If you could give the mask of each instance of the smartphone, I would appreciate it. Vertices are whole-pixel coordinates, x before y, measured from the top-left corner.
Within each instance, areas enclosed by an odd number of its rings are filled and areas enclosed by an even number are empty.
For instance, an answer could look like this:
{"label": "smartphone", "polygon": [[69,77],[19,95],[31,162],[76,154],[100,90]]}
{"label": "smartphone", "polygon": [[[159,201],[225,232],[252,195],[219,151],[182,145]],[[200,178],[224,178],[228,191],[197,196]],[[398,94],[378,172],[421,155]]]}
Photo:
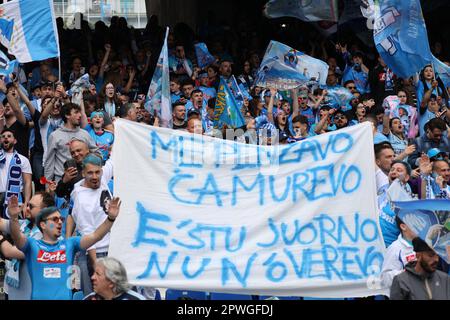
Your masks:
{"label": "smartphone", "polygon": [[75,160],[74,159],[71,159],[67,160],[64,164],[64,169],[67,170],[69,168],[73,168],[77,169],[77,164]]}

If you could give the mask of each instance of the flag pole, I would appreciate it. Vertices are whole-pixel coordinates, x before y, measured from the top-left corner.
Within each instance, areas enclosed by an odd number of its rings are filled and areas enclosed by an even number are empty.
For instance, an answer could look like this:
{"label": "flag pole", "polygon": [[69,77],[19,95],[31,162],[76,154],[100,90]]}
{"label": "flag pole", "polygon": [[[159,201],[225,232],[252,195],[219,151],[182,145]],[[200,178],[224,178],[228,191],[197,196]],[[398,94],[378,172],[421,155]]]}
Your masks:
{"label": "flag pole", "polygon": [[58,56],[58,81],[61,82],[62,82],[62,81],[61,72],[62,74],[61,67],[61,58],[62,57]]}

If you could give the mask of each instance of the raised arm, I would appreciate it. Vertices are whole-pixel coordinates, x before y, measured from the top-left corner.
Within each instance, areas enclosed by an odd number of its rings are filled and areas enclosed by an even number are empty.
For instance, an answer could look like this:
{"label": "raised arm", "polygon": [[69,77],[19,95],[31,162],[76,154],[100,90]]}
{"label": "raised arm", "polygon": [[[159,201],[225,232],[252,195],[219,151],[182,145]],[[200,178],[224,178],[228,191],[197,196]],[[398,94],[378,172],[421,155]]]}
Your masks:
{"label": "raised arm", "polygon": [[105,70],[107,63],[108,62],[111,50],[111,45],[109,44],[105,44],[105,54],[102,62],[101,63],[100,69],[99,72],[99,78],[102,78],[103,80],[104,76]]}
{"label": "raised arm", "polygon": [[33,105],[30,101],[27,95],[18,87],[16,83],[15,82],[16,89],[18,92],[20,98],[25,104],[30,112],[31,116],[34,116],[35,112],[35,109]]}
{"label": "raised arm", "polygon": [[273,109],[275,96],[277,94],[277,90],[274,88],[269,88],[271,95],[267,109],[267,114],[268,120],[272,123],[274,123],[273,113]]}
{"label": "raised arm", "polygon": [[433,80],[431,88],[429,90],[428,89],[424,95],[420,105],[420,113],[422,116],[425,112],[427,108],[427,105],[430,99],[433,92],[438,86],[438,81],[434,80]]}
{"label": "raised arm", "polygon": [[129,72],[129,79],[127,84],[125,88],[124,87],[124,92],[128,94],[132,87],[134,79],[136,75],[136,69],[135,71],[134,69]]}
{"label": "raised arm", "polygon": [[88,119],[86,114],[85,109],[84,101],[82,92],[78,92],[77,95],[82,97],[78,97],[80,101],[81,114],[80,125],[83,129],[87,127],[88,123]]}
{"label": "raised arm", "polygon": [[112,226],[120,211],[121,202],[119,198],[113,198],[110,203],[108,214],[108,218],[91,234],[82,237],[80,245],[82,249],[87,249],[92,246],[99,241],[110,231]]}
{"label": "raised arm", "polygon": [[21,260],[25,259],[25,255],[19,250],[6,240],[2,234],[0,234],[0,251],[6,258],[11,259],[16,259]]}
{"label": "raised arm", "polygon": [[12,196],[9,200],[8,207],[8,212],[10,216],[10,229],[12,238],[17,247],[17,248],[22,249],[25,245],[27,241],[27,239],[25,235],[21,232],[20,227],[19,220],[20,208],[18,204],[18,199],[16,196]]}
{"label": "raised arm", "polygon": [[385,135],[386,135],[390,134],[391,130],[390,129],[390,110],[387,108],[386,108],[384,113],[383,120],[383,129],[382,133]]}
{"label": "raised arm", "polygon": [[20,107],[18,100],[13,96],[11,90],[7,95],[7,99],[18,121],[24,126],[27,124],[27,121]]}
{"label": "raised arm", "polygon": [[298,97],[298,93],[297,89],[292,89],[291,92],[291,96],[293,100],[293,106],[292,119],[299,115],[299,106]]}
{"label": "raised arm", "polygon": [[48,100],[48,102],[44,104],[44,100],[42,106],[42,111],[41,116],[39,121],[41,125],[45,125],[57,99],[55,98],[51,98],[53,99]]}

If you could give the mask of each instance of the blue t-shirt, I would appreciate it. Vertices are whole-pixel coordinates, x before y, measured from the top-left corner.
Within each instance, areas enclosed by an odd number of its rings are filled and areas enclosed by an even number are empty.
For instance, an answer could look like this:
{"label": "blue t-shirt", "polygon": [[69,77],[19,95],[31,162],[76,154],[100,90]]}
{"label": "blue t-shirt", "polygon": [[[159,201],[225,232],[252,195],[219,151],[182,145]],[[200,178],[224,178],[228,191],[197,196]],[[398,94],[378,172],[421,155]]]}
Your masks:
{"label": "blue t-shirt", "polygon": [[312,127],[315,122],[315,117],[313,109],[310,107],[309,107],[305,109],[300,108],[299,111],[300,115],[305,116],[308,120],[308,124],[310,128]]}
{"label": "blue t-shirt", "polygon": [[96,133],[92,126],[89,124],[84,128],[90,135],[95,142],[101,153],[104,161],[107,161],[109,158],[109,150],[112,145],[113,145],[114,141],[114,136],[111,132],[105,131],[104,131],[100,134]]}
{"label": "blue t-shirt", "polygon": [[388,247],[399,237],[400,231],[396,224],[395,217],[395,212],[392,211],[388,202],[381,210],[379,218],[380,225],[385,244],[386,247]]}
{"label": "blue t-shirt", "polygon": [[180,92],[176,93],[172,93],[171,96],[171,102],[172,104],[180,100],[182,95],[182,93]]}
{"label": "blue t-shirt", "polygon": [[72,300],[72,289],[68,285],[72,272],[71,268],[74,264],[74,257],[76,252],[80,250],[80,245],[81,237],[74,237],[60,241],[54,244],[48,244],[41,240],[37,240],[28,237],[25,246],[21,249],[25,254],[28,269],[32,283],[32,291],[31,300]]}

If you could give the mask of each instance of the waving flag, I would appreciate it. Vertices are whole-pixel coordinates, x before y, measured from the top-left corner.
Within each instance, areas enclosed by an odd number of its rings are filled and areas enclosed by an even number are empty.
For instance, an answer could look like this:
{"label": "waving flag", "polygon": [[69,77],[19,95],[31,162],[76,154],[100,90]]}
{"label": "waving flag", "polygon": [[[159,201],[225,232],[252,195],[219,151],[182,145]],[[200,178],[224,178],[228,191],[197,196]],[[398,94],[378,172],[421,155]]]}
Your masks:
{"label": "waving flag", "polygon": [[10,61],[8,57],[1,51],[0,52],[0,75],[2,75],[6,77],[8,77],[13,73],[17,73],[18,64],[17,60],[14,60]]}
{"label": "waving flag", "polygon": [[273,87],[280,90],[287,90],[297,88],[312,80],[318,82],[325,86],[329,67],[325,62],[311,57],[286,45],[275,41],[271,41],[267,49],[256,78],[255,82],[257,86],[266,87]]}
{"label": "waving flag", "polygon": [[354,97],[352,93],[347,89],[341,86],[334,86],[332,87],[328,86],[323,87],[328,91],[328,95],[327,95],[330,100],[330,103],[336,108],[343,107],[341,106],[346,106]]}
{"label": "waving flag", "polygon": [[312,1],[290,0],[270,0],[265,6],[264,13],[269,18],[287,17],[286,16],[297,18],[304,21],[317,21],[324,20],[337,22],[338,18],[337,10],[338,10],[337,0],[318,0]]}
{"label": "waving flag", "polygon": [[423,240],[444,260],[450,264],[450,200],[421,200],[423,201],[395,202],[395,210],[399,218],[418,236]]}
{"label": "waving flag", "polygon": [[149,88],[145,105],[146,108],[152,115],[155,111],[160,114],[161,124],[164,127],[171,127],[172,117],[170,97],[170,91],[168,55],[168,48],[167,41],[169,33],[169,29],[167,27],[165,39],[159,59],[152,78],[151,83]]}
{"label": "waving flag", "polygon": [[43,60],[48,58],[57,57],[60,55],[58,40],[58,36],[52,0],[14,0],[0,5],[0,42],[7,48],[9,53],[15,56],[20,63]]}
{"label": "waving flag", "polygon": [[434,70],[436,74],[443,82],[446,88],[450,87],[450,66],[449,66],[442,62],[440,60],[433,56],[433,64]]}
{"label": "waving flag", "polygon": [[412,76],[432,61],[432,55],[429,45],[426,27],[421,8],[420,0],[412,0],[408,1],[398,0],[385,0],[383,1],[378,1],[375,12],[375,20],[374,39],[378,51],[388,66],[399,76],[405,78]]}
{"label": "waving flag", "polygon": [[239,128],[245,125],[245,121],[239,108],[238,104],[233,96],[225,80],[221,78],[217,94],[215,110],[214,115],[214,128],[220,128],[222,124],[226,124],[230,128]]}
{"label": "waving flag", "polygon": [[195,44],[195,49],[197,58],[198,66],[203,69],[204,68],[216,62],[216,58],[210,54],[207,47],[205,43],[197,43],[199,44]]}

